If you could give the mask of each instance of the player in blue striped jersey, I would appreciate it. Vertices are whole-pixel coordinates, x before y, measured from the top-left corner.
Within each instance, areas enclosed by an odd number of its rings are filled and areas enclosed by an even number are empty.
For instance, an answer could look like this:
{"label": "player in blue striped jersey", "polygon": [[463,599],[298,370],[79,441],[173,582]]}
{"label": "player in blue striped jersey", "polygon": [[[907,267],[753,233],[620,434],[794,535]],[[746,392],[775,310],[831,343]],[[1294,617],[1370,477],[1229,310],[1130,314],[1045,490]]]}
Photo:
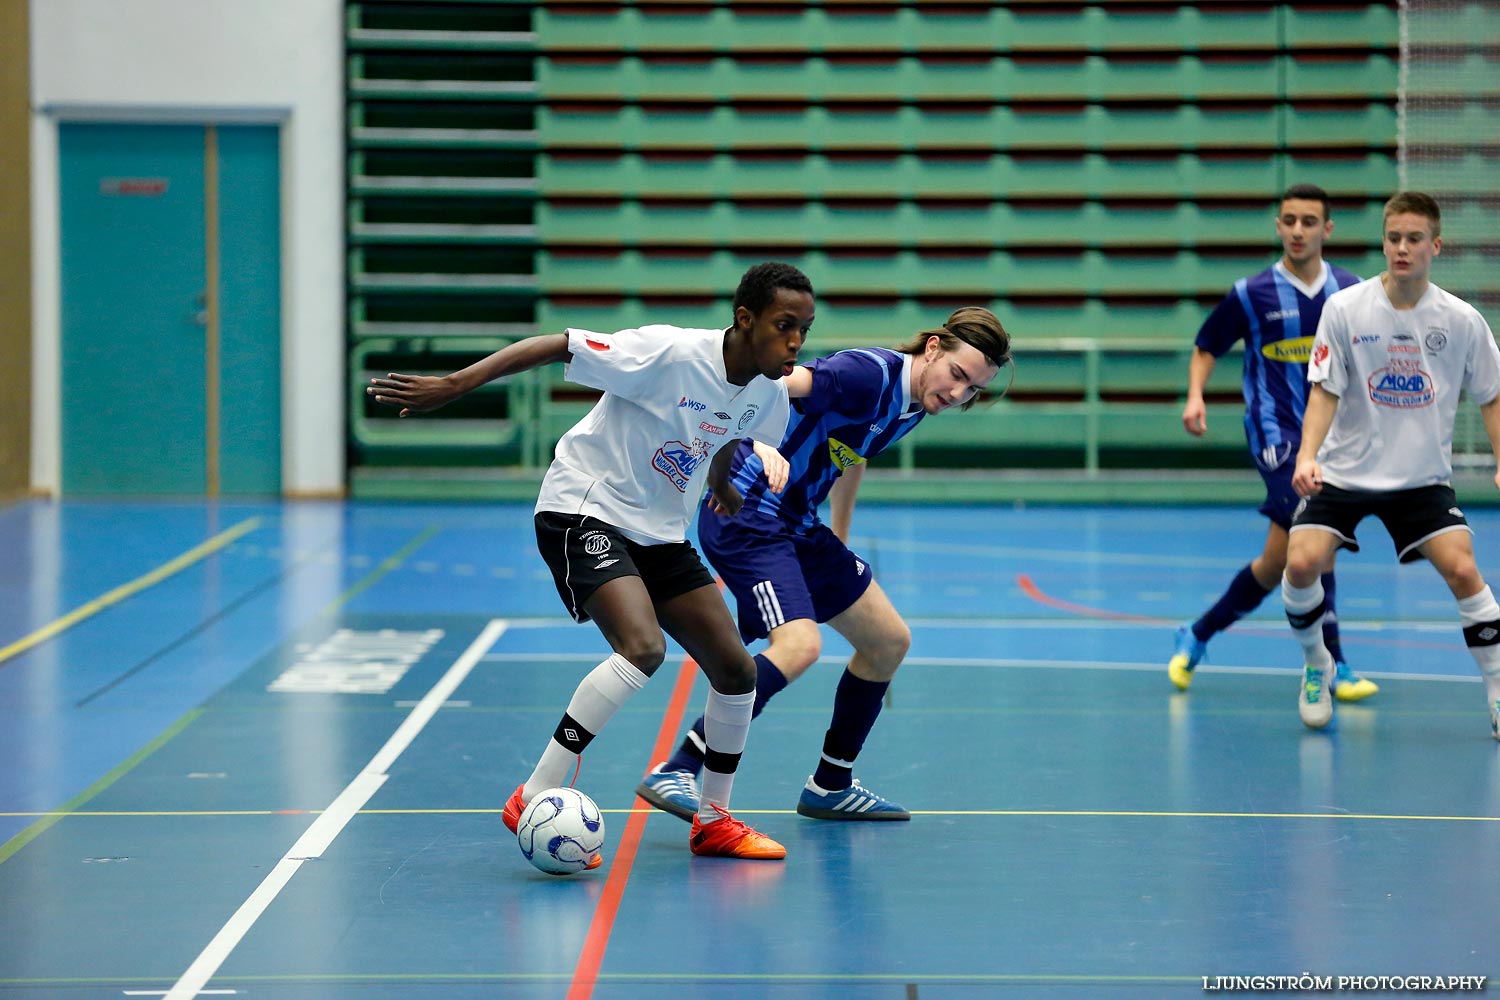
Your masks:
{"label": "player in blue striped jersey", "polygon": [[[954,311],[941,328],[922,332],[899,349],[848,349],[799,367],[785,380],[792,399],[791,419],[779,450],[791,464],[787,486],[779,494],[769,491],[760,458],[744,447],[736,453],[729,477],[745,501],[736,517],[722,517],[709,502],[699,508],[698,533],[703,551],[737,600],[739,629],[746,643],[769,636],[770,645],[756,657],[757,685],[753,714],[758,715],[768,700],[815,663],[821,652],[820,622],[827,622],[850,642],[855,651],[838,684],[821,759],[802,790],[796,811],[820,819],[907,820],[910,812],[853,779],[853,764],[881,709],[885,693],[910,644],[910,632],[864,561],[847,548],[853,505],[867,460],[887,449],[929,415],[951,408],[967,409],[1010,361],[1010,337],[990,310],[968,306]],[[672,758],[656,766],[637,790],[651,804],[686,819],[697,809],[696,777],[703,763],[704,720],[698,719]],[[820,519],[819,508],[828,499],[832,526]]]}
{"label": "player in blue striped jersey", "polygon": [[[1291,484],[1308,394],[1307,364],[1324,303],[1335,292],[1359,283],[1360,277],[1323,261],[1322,248],[1333,228],[1327,193],[1313,185],[1294,185],[1284,192],[1274,224],[1283,246],[1283,258],[1257,274],[1239,280],[1201,326],[1190,362],[1187,400],[1182,416],[1183,426],[1191,435],[1203,437],[1207,428],[1203,389],[1219,358],[1238,342],[1244,342],[1243,396],[1246,403],[1244,426],[1250,452],[1266,487],[1266,498],[1259,509],[1270,521],[1262,553],[1239,571],[1218,601],[1196,621],[1177,630],[1177,648],[1168,665],[1169,678],[1179,690],[1186,690],[1210,638],[1256,608],[1279,582],[1286,565],[1289,527],[1299,499]],[[1375,683],[1355,676],[1344,661],[1333,606],[1334,580],[1332,570],[1322,577],[1328,601],[1323,637],[1337,664],[1335,697],[1355,702],[1377,692]]]}

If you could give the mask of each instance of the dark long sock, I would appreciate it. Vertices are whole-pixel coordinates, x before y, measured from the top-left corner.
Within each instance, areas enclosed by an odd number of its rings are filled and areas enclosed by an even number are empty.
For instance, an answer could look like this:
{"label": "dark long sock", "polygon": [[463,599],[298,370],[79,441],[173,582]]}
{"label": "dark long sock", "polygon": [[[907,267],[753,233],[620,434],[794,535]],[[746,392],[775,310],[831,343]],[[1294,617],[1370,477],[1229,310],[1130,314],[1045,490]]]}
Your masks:
{"label": "dark long sock", "polygon": [[[706,743],[703,717],[699,716],[678,748],[665,764],[664,769],[688,771],[697,776],[703,766]],[[785,688],[788,682],[784,674],[763,654],[757,654],[754,658],[757,669],[757,682],[752,714],[752,719],[759,715],[770,698]]]}
{"label": "dark long sock", "polygon": [[1262,587],[1252,574],[1250,564],[1246,564],[1236,575],[1220,599],[1192,625],[1192,632],[1197,639],[1205,642],[1259,606],[1270,591]]}
{"label": "dark long sock", "polygon": [[1345,661],[1341,647],[1337,616],[1335,610],[1335,575],[1331,572],[1321,576],[1325,595],[1326,611],[1322,626],[1322,632],[1325,646],[1337,664]]}
{"label": "dark long sock", "polygon": [[830,726],[826,733],[823,753],[813,777],[814,782],[825,790],[834,791],[850,787],[853,764],[880,712],[889,682],[876,682],[860,679],[846,669],[838,684]]}

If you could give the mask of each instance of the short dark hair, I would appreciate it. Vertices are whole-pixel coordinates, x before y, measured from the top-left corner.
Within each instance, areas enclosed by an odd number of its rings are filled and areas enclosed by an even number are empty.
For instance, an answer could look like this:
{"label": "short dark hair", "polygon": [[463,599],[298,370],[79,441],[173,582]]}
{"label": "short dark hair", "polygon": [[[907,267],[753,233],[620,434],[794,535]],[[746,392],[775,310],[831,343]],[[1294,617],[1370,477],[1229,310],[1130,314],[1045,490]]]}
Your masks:
{"label": "short dark hair", "polygon": [[1397,194],[1387,201],[1383,209],[1382,222],[1394,214],[1410,213],[1420,215],[1429,219],[1432,224],[1432,237],[1441,236],[1441,211],[1435,199],[1429,195],[1421,192],[1407,191]]}
{"label": "short dark hair", "polygon": [[[901,353],[915,356],[925,352],[927,341],[934,336],[938,337],[944,353],[952,352],[961,341],[976,349],[993,365],[998,369],[1011,365],[1010,338],[997,316],[987,308],[975,306],[959,307],[952,312],[941,328],[922,331],[896,350]],[[966,411],[978,398],[977,393],[960,407]],[[1015,371],[1012,365],[1012,380]]]}
{"label": "short dark hair", "polygon": [[777,261],[770,261],[755,265],[748,269],[742,277],[735,294],[733,304],[735,310],[742,306],[754,313],[759,313],[773,302],[778,288],[813,294],[813,287],[805,274],[793,265]]}
{"label": "short dark hair", "polygon": [[1323,188],[1310,184],[1296,184],[1290,186],[1283,192],[1279,204],[1291,199],[1295,199],[1317,201],[1321,203],[1323,210],[1323,217],[1325,221],[1331,218],[1331,208],[1328,194]]}

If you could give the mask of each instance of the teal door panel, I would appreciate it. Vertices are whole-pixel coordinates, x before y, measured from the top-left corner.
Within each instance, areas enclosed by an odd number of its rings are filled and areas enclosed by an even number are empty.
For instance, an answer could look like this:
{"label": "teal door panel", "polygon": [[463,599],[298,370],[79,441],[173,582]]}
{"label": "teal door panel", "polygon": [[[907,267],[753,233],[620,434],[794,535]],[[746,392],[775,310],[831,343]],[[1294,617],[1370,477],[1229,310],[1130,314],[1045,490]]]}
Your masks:
{"label": "teal door panel", "polygon": [[221,401],[220,484],[225,494],[276,494],[280,492],[281,445],[280,282],[279,128],[272,126],[218,127],[220,214],[220,351]]}
{"label": "teal door panel", "polygon": [[190,126],[62,124],[59,134],[62,304],[62,487],[67,493],[203,493],[205,486],[204,304],[205,287],[203,127]]}
{"label": "teal door panel", "polygon": [[[273,126],[215,126],[213,144],[204,125],[65,124],[60,127],[62,302],[62,489],[70,494],[263,494],[280,492],[280,244],[279,129]],[[207,382],[213,304],[218,315],[218,436],[208,439],[211,405]],[[205,188],[217,187],[218,211],[210,221]],[[219,282],[208,288],[210,254],[217,254]]]}

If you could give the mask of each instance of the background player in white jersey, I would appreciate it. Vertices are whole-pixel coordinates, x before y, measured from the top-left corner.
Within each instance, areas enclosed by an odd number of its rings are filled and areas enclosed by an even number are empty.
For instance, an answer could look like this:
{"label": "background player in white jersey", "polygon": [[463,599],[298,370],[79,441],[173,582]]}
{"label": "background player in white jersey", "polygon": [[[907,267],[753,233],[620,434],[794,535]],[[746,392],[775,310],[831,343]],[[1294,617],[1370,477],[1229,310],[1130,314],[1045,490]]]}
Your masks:
{"label": "background player in white jersey", "polygon": [[1466,390],[1479,405],[1487,435],[1500,466],[1500,353],[1485,319],[1472,306],[1430,282],[1430,267],[1442,248],[1440,206],[1427,194],[1405,191],[1386,202],[1383,214],[1385,272],[1333,297],[1325,306],[1309,365],[1311,389],[1292,484],[1306,499],[1293,520],[1282,590],[1287,616],[1306,658],[1298,708],[1303,722],[1312,729],[1326,726],[1334,714],[1328,686],[1333,665],[1320,633],[1325,601],[1320,578],[1340,546],[1358,552],[1355,529],[1371,513],[1386,525],[1402,563],[1427,558],[1457,598],[1465,640],[1484,678],[1493,734],[1500,740],[1500,608],[1475,563],[1470,529],[1450,485],[1452,432],[1461,390]]}
{"label": "background player in white jersey", "polygon": [[[799,367],[787,380],[794,411],[780,449],[791,464],[787,489],[771,492],[761,459],[743,444],[737,449],[730,478],[746,500],[737,517],[725,518],[703,505],[698,512],[699,544],[737,600],[740,632],[746,643],[769,636],[770,646],[755,657],[758,676],[753,712],[758,715],[767,701],[814,664],[821,653],[820,622],[827,622],[855,647],[839,683],[817,767],[800,792],[797,813],[821,820],[908,820],[909,811],[853,779],[853,763],[881,711],[883,697],[909,646],[911,633],[864,561],[847,547],[853,506],[866,463],[913,429],[925,416],[951,408],[967,409],[1010,360],[1010,337],[990,310],[969,306],[953,312],[941,328],[923,331],[897,350],[877,348],[844,350]],[[699,809],[696,777],[704,762],[704,719],[696,721],[675,754],[648,774],[637,792],[656,807],[688,819]],[[820,519],[818,508],[826,497],[832,510],[831,527]]]}
{"label": "background player in white jersey", "polygon": [[[1322,256],[1324,243],[1334,230],[1327,193],[1316,185],[1302,184],[1289,187],[1282,195],[1274,223],[1284,254],[1273,266],[1237,282],[1201,325],[1190,360],[1188,393],[1181,420],[1187,433],[1202,437],[1207,429],[1203,390],[1219,358],[1239,342],[1244,344],[1242,389],[1245,402],[1244,430],[1251,455],[1267,491],[1259,510],[1270,521],[1261,554],[1239,570],[1222,595],[1198,619],[1177,629],[1176,649],[1168,664],[1169,679],[1180,690],[1187,689],[1212,637],[1258,607],[1279,582],[1285,567],[1289,528],[1299,499],[1291,483],[1308,389],[1307,363],[1324,302],[1337,290],[1358,284],[1359,276],[1327,263]],[[1324,619],[1324,641],[1337,666],[1333,693],[1342,700],[1358,701],[1379,691],[1374,682],[1355,676],[1343,659],[1335,610],[1335,581],[1331,565],[1323,580],[1328,609]]]}
{"label": "background player in white jersey", "polygon": [[657,325],[605,335],[575,329],[516,342],[465,369],[442,378],[392,374],[366,389],[380,403],[402,407],[401,416],[434,409],[491,380],[563,360],[570,380],[605,391],[597,405],[559,441],[535,508],[538,548],[551,569],[561,598],[577,622],[594,620],[614,652],[583,679],[530,777],[510,795],[502,815],[512,832],[524,807],[538,792],[568,782],[583,751],[623,703],[644,685],[666,656],[663,629],[698,662],[711,684],[706,713],[708,751],[701,807],[693,821],[689,844],[693,854],[774,860],[784,858],[785,848],[733,818],[726,808],[751,719],[756,673],[719,591],[684,533],[707,480],[716,505],[732,515],[743,500],[726,475],[736,446],[747,435],[772,473],[774,489],[785,486],[787,463],[774,449],[786,427],[789,409],[785,382],[814,318],[813,290],[806,276],[790,265],[770,261],[747,270],[735,294],[731,327],[699,331]]}

